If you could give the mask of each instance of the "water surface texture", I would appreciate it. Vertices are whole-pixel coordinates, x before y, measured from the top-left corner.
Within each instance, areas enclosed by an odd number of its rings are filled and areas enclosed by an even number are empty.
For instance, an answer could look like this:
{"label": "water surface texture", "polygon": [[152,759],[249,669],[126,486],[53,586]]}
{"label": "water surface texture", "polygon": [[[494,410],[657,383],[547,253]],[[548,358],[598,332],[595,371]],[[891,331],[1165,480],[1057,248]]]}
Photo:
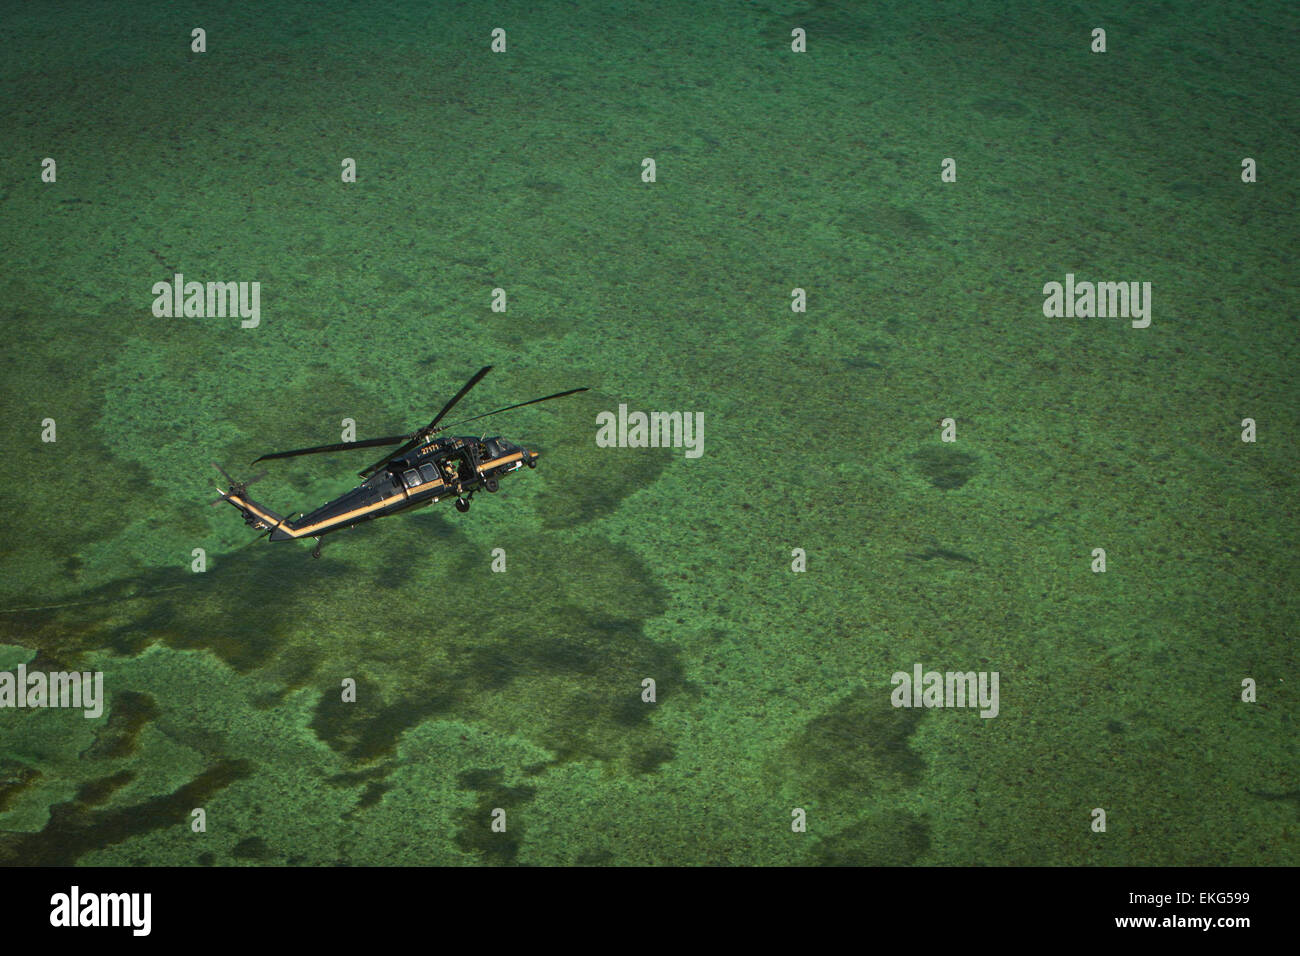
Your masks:
{"label": "water surface texture", "polygon": [[[0,669],[103,671],[107,707],[98,720],[69,709],[0,709],[0,864],[303,865],[1297,864],[1297,335],[1297,8],[1293,3],[606,2],[168,3],[28,5],[5,12],[0,179],[0,409]],[[339,440],[346,417],[364,438],[415,429],[484,364],[496,367],[459,409],[467,415],[583,384],[590,392],[493,418],[487,427],[544,455],[462,516],[446,504],[329,537],[318,561],[307,543],[257,541],[230,506],[213,507],[216,460],[243,479],[258,454]],[[283,513],[306,511],[349,489],[373,450],[272,462],[253,496]],[[260,281],[262,321],[154,316],[152,286],[178,273],[199,281]],[[596,415],[618,409],[704,413],[704,451],[596,447]],[[893,707],[891,674],[926,669],[999,673],[1000,710]],[[1150,281],[1152,322],[1043,316],[1044,283]],[[1090,52],[1092,28],[1107,29],[1107,53]],[[791,52],[791,29],[806,29],[808,53]],[[192,28],[206,29],[207,53],[190,51]],[[356,159],[358,182],[340,182],[343,159]]]}

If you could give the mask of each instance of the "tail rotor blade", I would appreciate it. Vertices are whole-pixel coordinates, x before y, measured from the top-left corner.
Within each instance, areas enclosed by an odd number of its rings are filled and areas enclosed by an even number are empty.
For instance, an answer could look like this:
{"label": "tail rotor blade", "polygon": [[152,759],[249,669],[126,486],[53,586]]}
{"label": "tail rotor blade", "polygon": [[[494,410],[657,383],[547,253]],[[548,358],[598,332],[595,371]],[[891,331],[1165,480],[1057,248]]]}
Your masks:
{"label": "tail rotor blade", "polygon": [[219,471],[226,480],[228,487],[219,497],[209,502],[210,506],[214,506],[222,501],[227,500],[232,496],[237,495],[242,496],[246,494],[248,486],[266,477],[268,473],[264,470],[246,481],[241,482],[234,479],[219,465],[213,462],[213,466]]}

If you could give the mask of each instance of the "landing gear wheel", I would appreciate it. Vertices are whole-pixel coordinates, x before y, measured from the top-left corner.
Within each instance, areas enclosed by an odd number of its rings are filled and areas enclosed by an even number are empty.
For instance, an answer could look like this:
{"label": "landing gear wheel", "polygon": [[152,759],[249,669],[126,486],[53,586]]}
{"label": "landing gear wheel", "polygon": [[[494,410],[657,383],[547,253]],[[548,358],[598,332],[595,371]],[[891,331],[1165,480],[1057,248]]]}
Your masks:
{"label": "landing gear wheel", "polygon": [[311,554],[313,558],[318,559],[321,557],[322,547],[323,542],[320,538],[316,538],[317,542]]}
{"label": "landing gear wheel", "polygon": [[484,484],[485,490],[490,493],[496,493],[499,488],[499,483],[498,479],[494,477],[492,477],[485,479]]}
{"label": "landing gear wheel", "polygon": [[470,507],[470,501],[462,497],[456,499],[455,505],[458,511],[463,513],[468,511]]}
{"label": "landing gear wheel", "polygon": [[530,469],[535,469],[537,465],[535,459],[530,458],[527,464]]}

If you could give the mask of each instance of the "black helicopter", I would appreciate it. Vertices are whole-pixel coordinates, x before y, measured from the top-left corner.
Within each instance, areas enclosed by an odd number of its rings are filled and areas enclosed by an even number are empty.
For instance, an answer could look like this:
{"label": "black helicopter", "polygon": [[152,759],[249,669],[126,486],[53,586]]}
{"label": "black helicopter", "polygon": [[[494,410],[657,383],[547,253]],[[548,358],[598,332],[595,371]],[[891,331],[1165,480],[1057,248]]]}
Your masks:
{"label": "black helicopter", "polygon": [[495,494],[501,477],[526,465],[535,469],[539,454],[497,437],[437,436],[443,430],[510,410],[588,390],[576,388],[498,409],[451,425],[438,425],[452,408],[493,368],[489,366],[480,369],[426,426],[410,434],[332,444],[264,455],[254,461],[398,444],[402,446],[358,473],[364,480],[359,486],[308,514],[289,520],[247,497],[247,487],[266,475],[265,471],[245,482],[238,482],[214,463],[230,486],[209,504],[228,501],[240,511],[248,525],[269,535],[271,541],[312,537],[318,541],[312,557],[320,557],[322,536],[367,521],[430,504],[454,495],[458,511],[467,512],[474,493],[480,489]]}

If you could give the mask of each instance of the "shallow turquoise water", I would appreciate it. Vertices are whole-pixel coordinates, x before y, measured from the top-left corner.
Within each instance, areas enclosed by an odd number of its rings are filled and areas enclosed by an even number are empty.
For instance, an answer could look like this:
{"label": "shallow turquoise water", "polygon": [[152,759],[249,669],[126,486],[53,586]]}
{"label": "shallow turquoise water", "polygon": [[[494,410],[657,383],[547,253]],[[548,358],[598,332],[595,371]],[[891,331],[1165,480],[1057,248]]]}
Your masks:
{"label": "shallow turquoise water", "polygon": [[[4,330],[0,668],[103,670],[110,705],[101,721],[60,710],[0,710],[0,858],[9,863],[298,864],[1296,864],[1296,249],[1294,7],[1286,4],[1052,8],[1041,3],[914,5],[757,3],[701,11],[696,3],[463,4],[447,15],[424,6],[134,4],[118,19],[89,3],[12,14],[2,82],[7,116],[0,198]],[[580,384],[591,392],[493,419],[494,430],[545,455],[463,516],[448,507],[390,519],[329,539],[320,562],[303,545],[254,543],[232,508],[209,508],[217,460],[242,477],[260,453],[337,440],[346,417],[362,437],[418,427],[483,363],[497,368],[462,406],[466,415]],[[1042,286],[1069,273],[1090,281],[1151,281],[1152,321],[1044,318]],[[153,317],[151,287],[178,272],[202,280],[260,281],[263,320]],[[925,669],[999,672],[1000,713],[891,707],[891,674]],[[705,451],[597,448],[595,418],[618,408],[704,412]],[[363,452],[273,463],[256,496],[282,512],[308,510],[349,488]],[[1096,25],[1108,29],[1109,53],[1088,52]],[[207,28],[208,53],[188,51],[193,26]],[[58,183],[38,181],[43,157],[58,160]],[[790,53],[791,28],[807,30],[808,54]],[[1244,156],[1258,160],[1259,183],[1240,182]],[[342,158],[357,159],[358,182],[339,182]],[[507,53],[488,50],[495,26],[507,29]],[[944,157],[957,159],[957,182],[939,181]],[[794,287],[807,289],[807,313],[790,311]]]}

